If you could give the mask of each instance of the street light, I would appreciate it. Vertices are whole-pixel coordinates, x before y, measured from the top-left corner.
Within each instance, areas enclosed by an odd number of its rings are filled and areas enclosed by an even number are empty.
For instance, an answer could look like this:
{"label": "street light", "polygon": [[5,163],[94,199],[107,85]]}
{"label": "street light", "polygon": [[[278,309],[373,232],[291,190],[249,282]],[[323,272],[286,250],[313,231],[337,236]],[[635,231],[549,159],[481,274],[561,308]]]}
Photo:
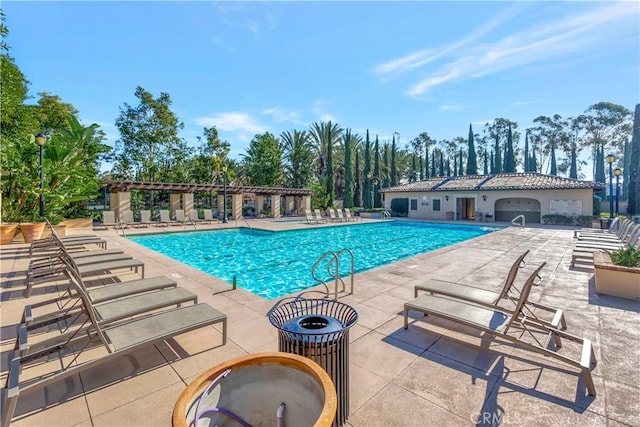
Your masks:
{"label": "street light", "polygon": [[619,214],[619,194],[620,190],[619,183],[619,179],[622,172],[620,168],[613,169],[613,173],[616,177],[616,195],[615,208],[616,216],[620,215]]}
{"label": "street light", "polygon": [[610,190],[609,194],[610,198],[610,213],[609,218],[611,219],[613,216],[614,205],[613,202],[613,178],[612,165],[616,158],[613,154],[610,154],[606,156],[606,160],[609,165],[609,172]]}
{"label": "street light", "polygon": [[39,156],[40,178],[40,183],[39,206],[39,213],[41,218],[44,218],[45,215],[44,210],[44,201],[43,197],[44,185],[43,157],[43,148],[46,141],[46,136],[42,133],[38,133],[36,137],[36,141],[39,146]]}
{"label": "street light", "polygon": [[226,205],[227,199],[227,189],[226,185],[227,175],[227,166],[226,164],[222,166],[223,174],[223,223],[227,223],[227,209]]}

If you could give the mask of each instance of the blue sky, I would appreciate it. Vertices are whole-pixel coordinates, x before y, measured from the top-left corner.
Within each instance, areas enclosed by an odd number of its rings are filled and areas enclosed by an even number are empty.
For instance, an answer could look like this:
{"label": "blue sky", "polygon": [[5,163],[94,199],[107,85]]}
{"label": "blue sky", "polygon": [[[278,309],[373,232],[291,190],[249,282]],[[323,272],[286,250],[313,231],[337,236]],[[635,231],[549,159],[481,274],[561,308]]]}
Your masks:
{"label": "blue sky", "polygon": [[[185,125],[182,135],[193,146],[205,126],[217,126],[221,138],[231,143],[231,157],[238,158],[256,133],[306,129],[313,122],[331,120],[362,134],[367,130],[385,140],[398,131],[402,144],[425,131],[437,140],[467,135],[470,122],[478,132],[486,122],[500,116],[518,122],[522,131],[539,115],[577,116],[597,101],[610,101],[632,109],[640,100],[640,2],[602,2],[432,2],[207,2],[203,1],[157,2],[26,2],[4,1],[2,7],[8,19],[10,53],[30,82],[31,95],[46,91],[77,107],[84,124],[99,123],[113,145],[119,136],[114,123],[124,102],[137,106],[134,90],[139,85],[155,95],[166,92],[173,99],[173,110]],[[581,170],[590,178],[590,166]]]}

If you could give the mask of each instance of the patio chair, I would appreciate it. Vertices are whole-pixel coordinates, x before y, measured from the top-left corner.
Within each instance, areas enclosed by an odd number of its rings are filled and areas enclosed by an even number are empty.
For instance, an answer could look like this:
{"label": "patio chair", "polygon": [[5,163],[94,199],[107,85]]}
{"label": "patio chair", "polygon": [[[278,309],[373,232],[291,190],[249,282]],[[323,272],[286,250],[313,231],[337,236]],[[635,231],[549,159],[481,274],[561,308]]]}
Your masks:
{"label": "patio chair", "polygon": [[[441,295],[450,298],[457,299],[488,307],[497,307],[510,313],[510,306],[519,299],[520,291],[513,285],[519,270],[526,265],[525,258],[528,254],[529,249],[516,258],[510,269],[500,292],[495,292],[468,285],[438,280],[430,280],[423,284],[414,286],[414,296],[418,298],[419,290],[434,295]],[[527,313],[527,321],[557,328],[567,329],[563,310],[541,304],[528,301],[523,308]],[[551,320],[541,319],[533,312],[532,308],[552,313]],[[534,285],[539,285],[543,279],[539,275]]]}
{"label": "patio chair", "polygon": [[351,212],[349,208],[344,208],[344,216],[347,221],[351,221],[355,222],[357,219],[361,219],[360,217],[352,216]]}
{"label": "patio chair", "polygon": [[199,223],[204,223],[204,220],[200,218],[199,217],[198,211],[197,209],[193,209],[189,211],[189,218],[194,224]]}
{"label": "patio chair", "polygon": [[106,211],[102,211],[102,220],[100,224],[97,228],[103,229],[107,229],[110,227],[114,227],[114,228],[118,226],[118,222],[116,220],[115,216],[115,212],[110,210],[104,210]]}
{"label": "patio chair", "polygon": [[[542,263],[528,278],[522,288],[521,294],[513,311],[507,312],[497,307],[490,308],[459,300],[434,295],[424,294],[415,299],[404,304],[404,328],[408,329],[408,314],[410,310],[418,311],[426,315],[444,319],[496,337],[530,351],[538,353],[580,369],[589,395],[595,396],[596,392],[591,373],[591,365],[596,363],[595,357],[590,339],[578,337],[556,328],[537,324],[532,326],[529,322],[520,321],[527,318],[523,310],[530,294],[531,288],[539,272],[546,263]],[[549,349],[551,341],[559,349],[562,344],[562,337],[582,345],[581,355],[579,359],[574,359]],[[521,334],[514,334],[510,333],[511,326],[516,326]],[[547,336],[545,342],[541,342],[536,336],[542,333]]]}
{"label": "patio chair", "polygon": [[152,220],[151,217],[151,211],[149,210],[140,210],[139,213],[140,222],[140,226],[145,227],[149,226],[150,225],[156,225],[157,223],[158,222]]}
{"label": "patio chair", "polygon": [[317,223],[317,219],[315,219],[311,211],[309,210],[305,210],[305,216],[306,218],[305,223],[308,224],[313,224]]}
{"label": "patio chair", "polygon": [[[82,372],[105,364],[116,358],[133,353],[139,349],[203,327],[222,323],[222,345],[226,345],[227,327],[227,318],[223,313],[206,304],[196,304],[168,310],[106,326],[102,326],[92,303],[80,289],[83,307],[89,327],[79,326],[73,330],[36,343],[29,344],[25,326],[20,326],[18,335],[20,348],[28,348],[29,354],[23,357],[18,356],[11,359],[7,376],[5,398],[1,423],[2,427],[9,426],[14,415],[19,398],[27,395]],[[46,363],[50,355],[57,353],[61,363]],[[36,368],[38,376],[31,378],[24,373],[32,367]],[[98,348],[103,348],[102,356],[98,354]],[[91,349],[90,355],[84,350]],[[80,329],[87,333],[77,333]],[[124,378],[129,374],[123,373]]]}
{"label": "patio chair", "polygon": [[342,219],[337,217],[335,212],[334,209],[330,208],[328,208],[329,215],[329,219],[333,222],[342,221]]}
{"label": "patio chair", "polygon": [[160,224],[171,225],[180,225],[180,222],[177,221],[171,218],[171,216],[169,210],[160,210],[159,213],[159,222]]}
{"label": "patio chair", "polygon": [[175,221],[176,221],[181,225],[192,224],[195,228],[195,222],[193,222],[190,218],[185,216],[185,214],[184,210],[180,209],[175,211]]}
{"label": "patio chair", "polygon": [[[83,282],[81,277],[76,274],[71,265],[64,271],[69,281],[66,301],[62,299],[37,304],[33,306],[25,306],[22,324],[27,326],[27,332],[35,330],[53,324],[58,324],[62,332],[83,318],[82,301],[79,295],[83,294],[92,302],[96,315],[96,320],[103,326],[132,317],[145,314],[162,309],[175,306],[179,307],[186,303],[197,304],[197,296],[183,288],[175,286],[171,287],[165,287],[159,290],[140,292],[122,297],[96,302]],[[39,310],[50,305],[55,305],[54,309],[47,308],[46,313],[39,316],[32,315],[34,307]],[[19,356],[24,356],[27,350],[23,349]]]}
{"label": "patio chair", "polygon": [[314,209],[315,218],[318,223],[326,223],[328,222],[326,218],[322,216],[322,214],[319,209]]}
{"label": "patio chair", "polygon": [[342,222],[346,222],[347,221],[346,217],[343,216],[342,211],[341,209],[337,209],[333,210],[333,209],[331,210],[335,211],[337,219]]}
{"label": "patio chair", "polygon": [[203,221],[206,223],[214,223],[219,222],[219,218],[213,215],[212,209],[204,209],[203,212]]}

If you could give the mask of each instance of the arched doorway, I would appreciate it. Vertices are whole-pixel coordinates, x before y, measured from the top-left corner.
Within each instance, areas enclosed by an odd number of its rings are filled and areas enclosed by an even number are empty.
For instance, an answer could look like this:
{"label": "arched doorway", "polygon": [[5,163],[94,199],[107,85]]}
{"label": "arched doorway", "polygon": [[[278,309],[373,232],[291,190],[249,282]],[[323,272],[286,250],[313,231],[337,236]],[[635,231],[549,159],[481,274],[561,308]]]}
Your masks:
{"label": "arched doorway", "polygon": [[539,200],[528,198],[511,198],[498,199],[495,204],[495,221],[508,222],[512,221],[516,217],[520,215],[524,215],[526,223],[541,223],[541,208]]}

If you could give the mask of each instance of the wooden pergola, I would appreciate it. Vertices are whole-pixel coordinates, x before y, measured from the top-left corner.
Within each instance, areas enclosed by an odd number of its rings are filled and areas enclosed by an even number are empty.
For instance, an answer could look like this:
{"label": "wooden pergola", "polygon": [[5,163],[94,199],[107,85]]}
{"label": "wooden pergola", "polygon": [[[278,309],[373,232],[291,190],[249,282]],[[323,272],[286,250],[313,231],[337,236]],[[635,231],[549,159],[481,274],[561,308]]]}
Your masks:
{"label": "wooden pergola", "polygon": [[[111,193],[110,204],[110,209],[115,211],[117,217],[121,218],[121,212],[131,209],[130,190],[155,191],[168,191],[170,195],[170,208],[173,213],[177,209],[183,209],[187,215],[193,208],[193,193],[198,192],[215,192],[219,195],[225,191],[225,186],[217,184],[169,183],[123,180],[104,180],[102,183],[104,187],[109,188]],[[256,198],[256,206],[262,206],[265,197],[271,197],[271,208],[272,216],[280,217],[280,198],[285,197],[285,211],[300,213],[311,207],[311,199],[312,190],[295,188],[250,186],[240,185],[226,185],[226,194],[232,198],[231,203],[226,205],[232,207],[232,218],[242,218],[242,203],[244,194],[254,194]],[[224,209],[224,202],[223,197],[217,197],[218,209],[221,213]]]}

